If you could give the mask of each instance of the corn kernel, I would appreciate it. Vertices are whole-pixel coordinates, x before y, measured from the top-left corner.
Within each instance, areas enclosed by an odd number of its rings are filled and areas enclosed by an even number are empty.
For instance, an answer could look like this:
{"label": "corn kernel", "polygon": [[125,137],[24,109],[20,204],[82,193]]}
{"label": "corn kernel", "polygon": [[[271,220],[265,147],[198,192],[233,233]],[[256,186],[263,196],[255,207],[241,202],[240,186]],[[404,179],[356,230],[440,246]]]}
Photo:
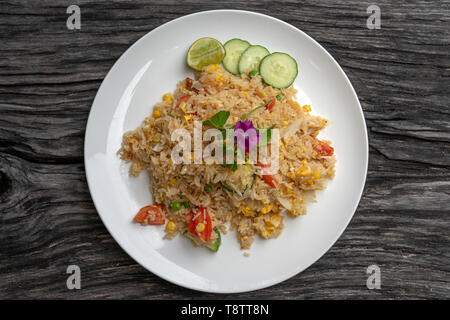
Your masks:
{"label": "corn kernel", "polygon": [[161,116],[161,112],[157,109],[155,110],[154,110],[153,114],[153,118],[160,118]]}
{"label": "corn kernel", "polygon": [[169,93],[167,93],[163,95],[163,101],[171,101],[173,100],[173,96]]}
{"label": "corn kernel", "polygon": [[205,229],[205,224],[201,223],[199,223],[196,227],[196,232],[197,232],[199,233],[204,231]]}
{"label": "corn kernel", "polygon": [[166,230],[173,232],[174,232],[178,229],[176,229],[176,225],[173,221],[169,221],[166,226]]}
{"label": "corn kernel", "polygon": [[316,171],[315,176],[316,179],[319,179],[321,176],[319,171]]}
{"label": "corn kernel", "polygon": [[311,110],[311,106],[309,105],[303,105],[302,108],[304,112],[310,112]]}

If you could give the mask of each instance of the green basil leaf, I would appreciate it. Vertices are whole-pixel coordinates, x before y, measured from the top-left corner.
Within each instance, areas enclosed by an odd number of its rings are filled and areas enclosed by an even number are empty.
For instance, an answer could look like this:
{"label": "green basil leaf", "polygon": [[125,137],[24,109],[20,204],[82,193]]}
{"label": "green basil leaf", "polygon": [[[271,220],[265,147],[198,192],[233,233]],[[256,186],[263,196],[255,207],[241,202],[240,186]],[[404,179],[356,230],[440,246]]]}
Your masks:
{"label": "green basil leaf", "polygon": [[203,122],[203,125],[209,125],[215,127],[219,129],[223,129],[223,127],[228,119],[231,112],[222,110],[217,113],[210,119]]}

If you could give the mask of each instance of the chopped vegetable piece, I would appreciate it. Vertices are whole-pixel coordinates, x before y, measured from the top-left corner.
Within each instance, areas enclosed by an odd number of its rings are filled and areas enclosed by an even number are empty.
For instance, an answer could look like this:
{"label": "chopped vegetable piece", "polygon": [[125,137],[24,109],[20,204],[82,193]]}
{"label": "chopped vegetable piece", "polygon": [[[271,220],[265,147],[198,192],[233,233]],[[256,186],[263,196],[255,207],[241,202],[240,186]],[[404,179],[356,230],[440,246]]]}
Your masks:
{"label": "chopped vegetable piece", "polygon": [[264,174],[264,168],[266,168],[270,167],[270,164],[264,164],[260,162],[257,163],[257,165],[263,170],[261,170],[262,172],[261,177],[263,181],[271,187],[274,188],[276,188],[278,183],[274,175],[268,174]]}
{"label": "chopped vegetable piece", "polygon": [[281,101],[282,97],[279,93],[278,95],[277,93],[276,98],[278,101]]}
{"label": "chopped vegetable piece", "polygon": [[[217,252],[221,244],[221,235],[218,229],[216,227],[214,230],[216,237],[213,242],[202,242],[201,244],[207,248],[215,252]],[[198,238],[197,238],[189,232],[187,230],[183,232],[183,235],[192,240],[196,242],[198,242]]]}
{"label": "chopped vegetable piece", "polygon": [[141,208],[133,220],[142,224],[157,225],[164,225],[165,223],[164,210],[164,206],[161,204],[154,204],[156,205],[146,206],[142,208]]}
{"label": "chopped vegetable piece", "polygon": [[205,188],[206,191],[212,191],[213,189],[213,187],[209,185],[206,185]]}
{"label": "chopped vegetable piece", "polygon": [[262,180],[272,188],[276,188],[277,184],[277,182],[276,178],[272,175],[262,175]]}
{"label": "chopped vegetable piece", "polygon": [[234,192],[234,190],[224,182],[221,182],[222,185],[227,191]]}
{"label": "chopped vegetable piece", "polygon": [[319,155],[324,156],[332,156],[334,152],[334,148],[329,145],[325,142],[315,138],[313,138],[313,147],[314,149]]}
{"label": "chopped vegetable piece", "polygon": [[258,70],[251,70],[253,71],[249,72],[249,76],[252,77],[256,76],[258,74]]}
{"label": "chopped vegetable piece", "polygon": [[185,208],[189,208],[190,206],[190,205],[189,201],[186,201],[182,202],[182,204]]}
{"label": "chopped vegetable piece", "polygon": [[[194,215],[193,211],[189,214],[190,220],[187,230],[193,235],[205,242],[209,242],[211,238],[212,228],[212,222],[209,213],[205,207],[199,207]],[[197,225],[201,223],[206,227],[200,232],[197,231]]]}
{"label": "chopped vegetable piece", "polygon": [[179,202],[173,202],[171,205],[172,210],[177,211],[181,209],[181,203]]}
{"label": "chopped vegetable piece", "polygon": [[266,106],[271,103],[272,103],[273,99],[270,100],[259,106],[254,108],[255,109],[253,109],[242,118],[242,122],[243,121],[247,120],[250,116],[252,114],[259,109]]}
{"label": "chopped vegetable piece", "polygon": [[271,111],[275,103],[275,99],[271,99],[270,101],[269,99],[269,104],[268,102],[265,108],[266,110]]}

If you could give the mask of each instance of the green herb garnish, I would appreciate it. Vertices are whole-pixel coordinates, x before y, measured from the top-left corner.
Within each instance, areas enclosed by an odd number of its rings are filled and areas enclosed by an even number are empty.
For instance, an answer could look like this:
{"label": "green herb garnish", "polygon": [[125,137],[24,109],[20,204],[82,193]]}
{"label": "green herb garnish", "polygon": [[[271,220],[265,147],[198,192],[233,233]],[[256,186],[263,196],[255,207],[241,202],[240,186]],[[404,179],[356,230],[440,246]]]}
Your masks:
{"label": "green herb garnish", "polygon": [[222,186],[227,190],[231,192],[234,192],[234,190],[224,182],[221,182]]}
{"label": "green herb garnish", "polygon": [[270,100],[263,104],[253,109],[242,118],[242,121],[246,121],[250,116],[252,114],[259,109],[264,107],[273,101],[271,100],[273,99]]}
{"label": "green herb garnish", "polygon": [[253,77],[257,75],[258,74],[258,70],[254,70],[250,72],[249,75],[251,77]]}
{"label": "green herb garnish", "polygon": [[189,208],[190,206],[190,205],[189,201],[186,201],[182,202],[182,204],[185,208]]}
{"label": "green herb garnish", "polygon": [[214,127],[218,129],[225,129],[224,126],[230,115],[230,113],[231,112],[222,110],[222,111],[217,112],[212,118],[203,122],[203,125],[209,125]]}

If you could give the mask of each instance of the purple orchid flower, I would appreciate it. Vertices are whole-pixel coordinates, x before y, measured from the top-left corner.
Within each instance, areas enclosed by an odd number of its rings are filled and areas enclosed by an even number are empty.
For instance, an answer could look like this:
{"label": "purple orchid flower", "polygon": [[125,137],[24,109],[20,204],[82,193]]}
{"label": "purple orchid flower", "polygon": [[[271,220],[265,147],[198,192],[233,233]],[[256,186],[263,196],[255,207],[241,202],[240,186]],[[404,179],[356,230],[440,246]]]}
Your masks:
{"label": "purple orchid flower", "polygon": [[234,128],[235,130],[234,137],[239,148],[246,151],[250,150],[252,148],[258,144],[260,137],[259,132],[254,128],[253,123],[249,120],[245,121],[239,121],[235,124]]}

